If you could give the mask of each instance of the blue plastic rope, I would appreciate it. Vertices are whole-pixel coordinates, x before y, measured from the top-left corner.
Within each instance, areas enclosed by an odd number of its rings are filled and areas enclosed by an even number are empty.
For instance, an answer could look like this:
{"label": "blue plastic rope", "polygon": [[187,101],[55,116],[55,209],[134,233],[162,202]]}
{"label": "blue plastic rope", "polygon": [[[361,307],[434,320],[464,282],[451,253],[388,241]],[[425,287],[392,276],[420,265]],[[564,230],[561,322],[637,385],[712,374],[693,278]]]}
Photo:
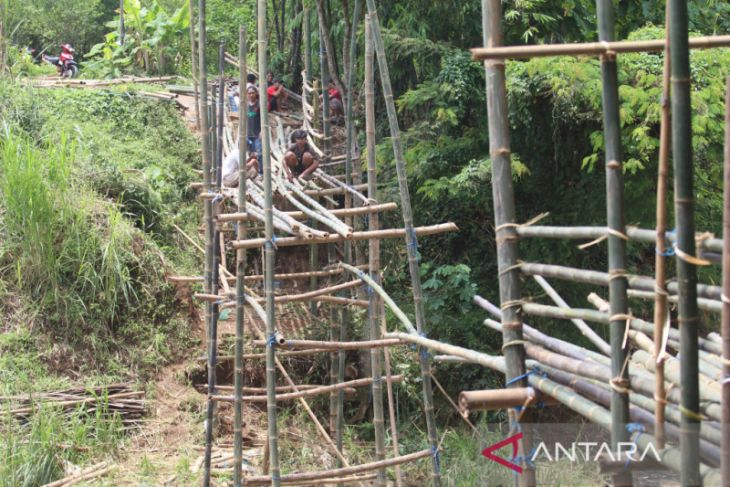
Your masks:
{"label": "blue plastic rope", "polygon": [[507,381],[505,385],[508,386],[523,379],[524,379],[533,374],[537,372],[533,369],[519,376],[513,378]]}
{"label": "blue plastic rope", "polygon": [[293,349],[294,345],[293,346],[293,341],[291,340],[287,340],[287,344],[290,349]]}
{"label": "blue plastic rope", "polygon": [[[514,464],[522,466],[523,460],[527,468],[535,468],[535,463],[531,460],[537,450],[534,446],[531,451],[523,458],[522,456],[518,455],[512,458],[511,460]],[[519,473],[515,471],[513,473],[516,477]]]}
{"label": "blue plastic rope", "polygon": [[666,256],[673,256],[675,255],[675,251],[674,247],[669,247],[668,246],[664,252],[660,252],[657,247],[656,249],[655,247],[655,251],[657,255]]}
{"label": "blue plastic rope", "polygon": [[436,474],[440,474],[441,469],[440,458],[439,450],[437,446],[431,446],[431,453],[434,459],[435,468],[435,472]]}
{"label": "blue plastic rope", "polygon": [[639,423],[627,423],[626,428],[629,433],[638,433],[634,439],[634,443],[637,443],[640,435],[645,432],[645,429],[643,425]]}
{"label": "blue plastic rope", "polygon": [[213,204],[218,203],[218,202],[223,200],[224,196],[222,194],[218,193],[217,193],[212,200]]}
{"label": "blue plastic rope", "polygon": [[274,347],[276,344],[276,335],[275,333],[271,333],[267,339],[266,344],[267,347]]}

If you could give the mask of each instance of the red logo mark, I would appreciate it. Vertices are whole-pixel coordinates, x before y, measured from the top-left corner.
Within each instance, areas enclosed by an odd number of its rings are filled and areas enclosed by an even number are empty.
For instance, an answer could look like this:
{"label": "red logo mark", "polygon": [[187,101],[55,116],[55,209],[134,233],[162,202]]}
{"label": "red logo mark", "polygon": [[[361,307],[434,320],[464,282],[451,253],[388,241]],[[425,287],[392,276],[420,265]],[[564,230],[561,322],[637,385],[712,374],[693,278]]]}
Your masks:
{"label": "red logo mark", "polygon": [[513,470],[519,474],[521,474],[523,470],[521,466],[494,454],[493,452],[495,452],[507,445],[512,444],[513,449],[512,454],[512,458],[516,458],[518,450],[518,443],[523,437],[523,433],[520,432],[484,449],[481,453],[485,457]]}

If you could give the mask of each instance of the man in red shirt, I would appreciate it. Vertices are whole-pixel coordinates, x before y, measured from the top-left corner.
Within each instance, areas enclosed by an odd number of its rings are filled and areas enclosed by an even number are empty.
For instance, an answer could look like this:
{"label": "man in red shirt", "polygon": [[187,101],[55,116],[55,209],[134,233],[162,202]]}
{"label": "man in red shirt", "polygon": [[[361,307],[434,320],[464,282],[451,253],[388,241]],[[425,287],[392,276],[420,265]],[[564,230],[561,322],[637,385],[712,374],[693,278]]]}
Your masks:
{"label": "man in red shirt", "polygon": [[268,108],[269,112],[275,112],[283,109],[283,104],[287,97],[287,94],[284,87],[279,79],[274,79],[273,84],[267,88],[268,104]]}

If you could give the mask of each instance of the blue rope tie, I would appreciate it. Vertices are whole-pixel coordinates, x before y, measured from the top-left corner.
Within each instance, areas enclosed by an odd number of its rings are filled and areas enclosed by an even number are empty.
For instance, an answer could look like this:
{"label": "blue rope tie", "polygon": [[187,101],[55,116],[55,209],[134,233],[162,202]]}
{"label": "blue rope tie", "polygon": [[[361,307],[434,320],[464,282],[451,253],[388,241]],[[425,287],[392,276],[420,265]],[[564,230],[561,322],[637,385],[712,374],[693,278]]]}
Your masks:
{"label": "blue rope tie", "polygon": [[[524,457],[518,455],[512,458],[511,460],[514,464],[519,465],[525,464],[527,468],[535,468],[535,463],[531,460],[537,450],[534,446],[531,451]],[[519,474],[516,471],[512,473],[516,476]]]}
{"label": "blue rope tie", "polygon": [[267,339],[266,343],[266,347],[271,347],[273,348],[276,344],[276,333],[271,333]]}
{"label": "blue rope tie", "polygon": [[278,250],[278,248],[276,244],[276,240],[278,239],[273,234],[271,239],[266,241],[265,244],[266,246],[270,246],[271,247],[275,250]]}
{"label": "blue rope tie", "polygon": [[220,193],[212,193],[211,191],[211,194],[215,194],[214,199],[213,197],[212,203],[215,204],[223,200],[224,196]]}
{"label": "blue rope tie", "polygon": [[380,377],[373,377],[373,381],[372,384],[374,385],[383,383],[382,382],[382,378]]}
{"label": "blue rope tie", "polygon": [[629,433],[638,433],[635,438],[633,443],[637,443],[640,435],[645,432],[645,429],[643,425],[639,423],[628,423],[627,425],[626,423],[626,428]]}
{"label": "blue rope tie", "polygon": [[504,385],[508,386],[523,379],[524,379],[533,374],[537,372],[533,369],[519,376],[513,378],[509,380]]}
{"label": "blue rope tie", "polygon": [[439,450],[437,446],[431,446],[431,453],[434,459],[435,471],[436,474],[440,474],[441,470],[440,457]]}
{"label": "blue rope tie", "polygon": [[657,255],[666,256],[674,256],[675,254],[675,250],[673,246],[669,246],[671,247],[666,248],[664,252],[660,252],[657,247],[656,249],[655,247],[655,251]]}
{"label": "blue rope tie", "polygon": [[412,248],[416,255],[416,259],[419,263],[421,259],[420,253],[418,251],[418,246],[417,237],[415,229],[412,227],[407,229],[407,233],[410,238],[410,242],[406,244],[408,248]]}
{"label": "blue rope tie", "polygon": [[293,349],[294,346],[292,340],[287,340],[287,344],[290,350]]}

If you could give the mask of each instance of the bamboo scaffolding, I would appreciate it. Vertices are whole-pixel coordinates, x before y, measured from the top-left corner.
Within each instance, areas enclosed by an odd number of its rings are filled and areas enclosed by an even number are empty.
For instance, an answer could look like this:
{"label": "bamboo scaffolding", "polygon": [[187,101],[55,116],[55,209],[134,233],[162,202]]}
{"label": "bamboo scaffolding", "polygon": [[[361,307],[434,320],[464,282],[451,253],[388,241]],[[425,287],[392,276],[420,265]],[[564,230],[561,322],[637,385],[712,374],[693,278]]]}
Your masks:
{"label": "bamboo scaffolding", "polygon": [[682,432],[680,443],[682,457],[681,480],[683,485],[698,485],[701,481],[699,451],[699,405],[700,389],[698,381],[698,334],[699,318],[697,306],[697,283],[695,249],[694,205],[691,114],[687,3],[683,1],[669,0],[668,7],[671,11],[669,28],[671,68],[672,151],[674,167],[674,195],[677,242],[675,251],[678,256],[677,263],[681,357],[682,397],[681,406],[685,412],[681,426]]}
{"label": "bamboo scaffolding", "polygon": [[[606,227],[594,226],[551,226],[528,225],[517,227],[516,231],[521,238],[579,239],[603,240],[608,236],[609,232]],[[645,229],[627,225],[625,235],[630,240],[648,243],[657,243],[657,235],[655,230]],[[722,239],[715,238],[710,234],[705,232],[694,235],[699,249],[715,252],[722,252]],[[665,239],[671,243],[676,245],[676,234],[665,230],[663,234]]]}
{"label": "bamboo scaffolding", "polygon": [[[329,349],[305,349],[303,350],[278,352],[276,356],[283,357],[290,357],[312,355],[323,352],[327,352]],[[264,359],[266,355],[265,353],[250,353],[242,355],[243,360]],[[222,362],[235,361],[235,355],[226,355],[222,356],[218,356],[218,362],[219,366]],[[204,361],[208,359],[203,357],[198,359],[200,361]]]}
{"label": "bamboo scaffolding", "polygon": [[[298,482],[303,483],[328,478],[336,478],[390,467],[399,464],[411,462],[425,457],[432,456],[431,449],[426,449],[421,451],[381,461],[372,462],[356,466],[333,469],[324,471],[299,473],[283,475],[281,479],[283,483]],[[245,479],[247,485],[251,486],[266,485],[272,481],[270,476],[250,476]]]}
{"label": "bamboo scaffolding", "polygon": [[[364,378],[339,383],[331,385],[305,389],[296,392],[279,394],[277,396],[277,401],[293,400],[303,397],[307,397],[319,395],[328,394],[334,391],[343,391],[346,389],[373,385],[374,378]],[[251,396],[244,396],[243,400],[249,402],[266,402],[266,396],[257,395]],[[217,401],[226,402],[233,402],[234,396],[218,395],[213,395],[212,398]],[[403,381],[403,376],[398,375],[391,378],[394,382],[399,383]]]}
{"label": "bamboo scaffolding", "polygon": [[[317,430],[335,455],[346,465],[349,465],[346,459],[338,449],[325,429],[304,398],[299,398],[298,400],[313,422]],[[286,383],[296,391],[299,390],[276,355],[274,355],[275,363]],[[265,320],[267,313],[252,297],[247,296],[246,300],[251,305],[253,310],[258,314],[260,319]],[[266,335],[260,330],[253,320],[251,326],[252,330],[260,339],[264,339]],[[276,384],[267,382],[267,388],[274,388]],[[267,347],[267,360],[270,355],[269,351],[275,347]]]}
{"label": "bamboo scaffolding", "polygon": [[[374,349],[401,345],[405,343],[399,340],[387,339],[374,339],[367,341],[359,341],[339,342],[325,341],[303,340],[286,340],[282,345],[294,350],[309,350],[313,349],[330,351],[370,349]],[[261,340],[252,340],[252,346],[265,346],[267,341]]]}
{"label": "bamboo scaffolding", "polygon": [[[242,392],[250,394],[265,394],[267,390],[266,387],[242,387]],[[300,391],[310,390],[321,387],[326,387],[326,385],[298,384],[300,385],[294,386]],[[294,387],[288,385],[284,386],[276,386],[276,392],[289,392],[293,391]],[[217,390],[221,392],[235,391],[235,386],[218,385]],[[356,388],[352,387],[348,390],[354,394]],[[279,353],[277,356],[281,356]]]}
{"label": "bamboo scaffolding", "polygon": [[[389,203],[373,204],[352,208],[331,209],[329,212],[336,217],[356,216],[370,214],[376,214],[383,211],[389,211],[397,209],[397,205],[394,201]],[[226,222],[258,220],[254,216],[247,213],[231,213],[218,215],[216,219],[218,223]],[[289,211],[283,213],[296,220],[306,220],[310,217],[301,211]]]}
{"label": "bamboo scaffolding", "polygon": [[[600,286],[607,286],[610,278],[609,274],[599,271],[585,270],[562,266],[532,263],[521,263],[519,266],[522,273],[526,275],[540,275],[547,278],[554,278],[595,285]],[[654,291],[654,279],[646,276],[627,275],[629,288],[646,291]],[[698,283],[695,283],[697,295],[714,300],[721,300],[721,287]],[[669,281],[667,284],[667,289],[670,294],[680,295],[678,281]]]}
{"label": "bamboo scaffolding", "polygon": [[[489,150],[493,168],[492,187],[500,296],[503,317],[502,348],[505,358],[505,374],[508,388],[526,387],[525,372],[525,355],[522,325],[519,319],[521,290],[518,271],[516,267],[518,255],[517,242],[518,238],[515,232],[515,205],[512,178],[511,152],[504,62],[484,64],[486,83],[489,141]],[[486,47],[500,46],[503,41],[501,4],[499,0],[482,0],[482,22],[483,42]],[[536,481],[534,468],[522,461],[523,474],[519,476],[518,484],[524,487],[534,486]],[[531,435],[525,435],[519,445],[521,459],[531,448]],[[516,428],[515,415],[510,415],[511,428]],[[525,422],[530,422],[530,413],[522,416]]]}
{"label": "bamboo scaffolding", "polygon": [[[723,376],[730,377],[730,300],[726,297],[730,295],[730,76],[726,81],[726,92],[724,170],[723,243],[722,275],[723,297],[722,301],[723,305],[721,322],[722,342]],[[730,382],[722,380],[722,457],[721,468],[723,485],[730,485]]]}
{"label": "bamboo scaffolding", "polygon": [[[285,237],[276,239],[274,244],[278,247],[283,247],[312,244],[317,243],[335,243],[347,240],[340,235],[330,235],[326,237],[315,237],[309,240],[304,240],[297,237]],[[351,240],[360,240],[394,238],[401,238],[408,235],[409,232],[404,229],[388,229],[373,231],[353,232]],[[418,227],[413,228],[413,232],[419,236],[432,235],[459,230],[454,223],[444,223],[435,225]],[[230,245],[234,248],[259,248],[265,244],[266,239],[261,238],[238,241],[232,241]]]}
{"label": "bamboo scaffolding", "polygon": [[[372,202],[377,196],[377,169],[375,153],[375,104],[374,81],[374,59],[371,18],[369,14],[366,14],[365,25],[365,72],[366,122],[367,175],[368,195]],[[374,383],[372,391],[373,399],[373,422],[375,435],[376,457],[380,460],[385,459],[385,442],[382,383]],[[381,339],[381,327],[380,329],[382,303],[377,293],[369,292],[368,316],[371,340]],[[368,242],[369,267],[371,279],[379,283],[380,269],[380,240],[373,239]],[[371,350],[370,355],[370,363],[373,376],[378,377],[382,372],[381,353]],[[375,231],[379,229],[379,213],[373,213],[368,220],[368,231]],[[348,127],[348,138],[347,169],[351,164],[352,129],[350,120]],[[350,92],[348,99],[348,118],[352,114],[352,85],[353,73],[349,74],[348,81]],[[390,368],[386,366],[386,376],[389,398],[392,402],[392,384]],[[398,457],[396,424],[391,417],[391,426],[395,434],[393,444],[397,447],[393,454]],[[378,473],[378,486],[385,486],[385,472],[382,468]],[[396,478],[398,487],[402,484],[400,468],[396,465]],[[353,43],[356,29],[353,25]],[[356,10],[361,5],[358,0]],[[385,353],[389,353],[386,348]]]}
{"label": "bamboo scaffolding", "polygon": [[[602,56],[636,52],[660,52],[664,50],[665,42],[662,38],[657,40],[633,41],[606,41],[586,43],[560,44],[550,44],[523,46],[489,47],[471,49],[472,59],[479,60],[513,59],[555,56]],[[730,35],[717,36],[697,37],[689,39],[689,47],[695,49],[706,49],[730,46]]]}
{"label": "bamboo scaffolding", "polygon": [[[268,114],[268,101],[266,96],[260,98],[261,134],[265,207],[265,235],[264,252],[266,312],[266,337],[273,337],[276,331],[275,324],[274,281],[275,250],[274,245],[272,201],[272,163],[270,141],[270,128]],[[280,476],[277,421],[276,398],[275,386],[276,382],[276,365],[275,346],[267,346],[266,351],[267,418],[268,428],[269,468],[271,476],[271,486],[276,487],[280,486]],[[266,16],[267,4],[266,0],[258,0],[257,17],[258,51],[259,73],[267,73],[267,39]]]}
{"label": "bamboo scaffolding", "polygon": [[[587,338],[604,354],[610,356],[611,352],[610,346],[592,329],[588,325],[585,321],[575,318],[571,320],[586,338]],[[560,308],[569,309],[570,307],[561,297],[553,287],[541,276],[534,275],[533,278]]]}

